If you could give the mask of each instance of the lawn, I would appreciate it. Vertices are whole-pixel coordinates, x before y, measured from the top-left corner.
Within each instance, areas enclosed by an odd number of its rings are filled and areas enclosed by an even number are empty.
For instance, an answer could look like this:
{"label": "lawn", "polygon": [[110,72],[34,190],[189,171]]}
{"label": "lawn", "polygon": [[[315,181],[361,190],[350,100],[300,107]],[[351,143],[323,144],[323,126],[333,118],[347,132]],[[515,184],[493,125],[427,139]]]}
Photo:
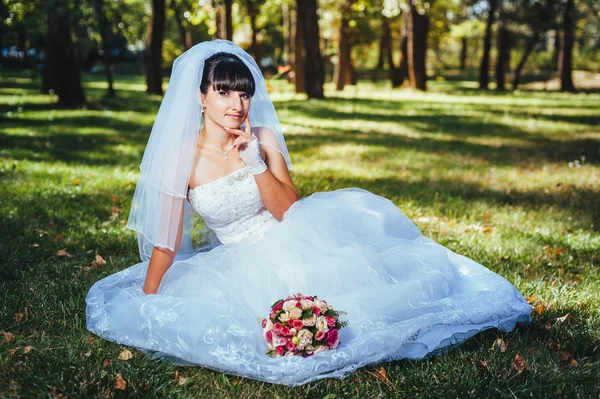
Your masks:
{"label": "lawn", "polygon": [[294,389],[220,374],[203,368],[185,368],[147,359],[141,352],[93,337],[85,328],[85,294],[95,281],[138,262],[136,236],[125,227],[143,152],[161,97],[145,95],[141,76],[116,76],[117,99],[103,99],[105,85],[99,75],[85,75],[87,109],[59,110],[53,104],[55,97],[38,94],[39,83],[19,74],[7,74],[0,84],[0,332],[0,396],[7,397],[229,397],[332,398],[353,397],[600,397],[600,235],[600,94],[569,94],[535,91],[499,94],[478,91],[472,81],[432,79],[429,93],[390,89],[387,83],[363,82],[340,93],[328,86],[326,101],[308,101],[294,93],[284,81],[271,81],[272,92],[294,164],[293,178],[302,196],[349,186],[360,187],[389,198],[429,236],[444,245],[479,262],[511,281],[534,305],[533,322],[510,333],[484,332],[442,355],[420,361],[397,361],[363,368],[344,380],[323,380]]}

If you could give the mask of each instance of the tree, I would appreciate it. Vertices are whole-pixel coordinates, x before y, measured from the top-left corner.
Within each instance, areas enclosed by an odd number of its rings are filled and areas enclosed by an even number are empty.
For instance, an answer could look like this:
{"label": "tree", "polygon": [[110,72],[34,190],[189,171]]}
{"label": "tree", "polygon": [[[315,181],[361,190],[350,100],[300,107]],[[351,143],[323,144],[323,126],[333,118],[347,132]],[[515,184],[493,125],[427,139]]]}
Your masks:
{"label": "tree", "polygon": [[264,4],[265,0],[245,0],[245,4],[248,16],[250,20],[251,35],[251,39],[250,52],[254,59],[260,64],[261,55],[260,48],[257,38],[258,29],[257,24],[257,19],[261,6]]}
{"label": "tree", "polygon": [[572,78],[572,67],[573,63],[572,56],[575,32],[575,13],[574,0],[567,0],[564,8],[563,23],[563,34],[560,41],[559,58],[558,66],[561,85],[561,91],[575,92],[576,90]]}
{"label": "tree", "polygon": [[419,9],[411,1],[409,7],[408,22],[407,26],[408,34],[408,71],[410,86],[425,91],[426,89],[426,61],[427,39],[429,24],[429,19],[424,9]]}
{"label": "tree", "polygon": [[490,54],[492,38],[492,27],[494,23],[497,4],[498,0],[488,0],[489,8],[485,33],[484,40],[484,48],[482,57],[480,65],[479,84],[480,89],[488,89],[489,79]]}
{"label": "tree", "polygon": [[193,46],[192,24],[185,22],[182,18],[184,14],[191,6],[188,1],[174,0],[170,0],[170,8],[172,9],[174,18],[176,23],[179,34],[181,44],[184,50],[187,50]]}
{"label": "tree", "polygon": [[297,4],[295,8],[291,13],[291,17],[292,21],[290,34],[292,38],[290,42],[293,48],[290,52],[290,64],[292,65],[293,75],[293,79],[296,93],[306,93],[305,70],[305,61],[304,28],[304,13],[299,10]]}
{"label": "tree", "polygon": [[233,29],[232,10],[233,0],[213,0],[213,5],[216,11],[217,23],[217,37],[221,39],[232,40],[233,36]]}
{"label": "tree", "polygon": [[146,48],[147,50],[145,59],[147,91],[148,94],[163,94],[162,85],[162,51],[164,35],[165,19],[165,0],[152,0],[153,7],[148,30],[148,38]]}
{"label": "tree", "polygon": [[496,89],[501,91],[505,90],[505,68],[509,63],[509,32],[506,25],[506,16],[502,4],[500,4],[499,14],[497,28],[497,38],[496,42],[497,46],[497,57],[495,69]]}
{"label": "tree", "polygon": [[65,107],[75,107],[83,105],[86,101],[81,82],[81,77],[79,69],[79,58],[71,38],[71,29],[69,17],[69,8],[66,0],[46,0],[46,11],[48,18],[48,34],[46,40],[46,54],[44,70],[44,77],[45,89],[49,90],[54,89],[59,98],[58,104]]}
{"label": "tree", "polygon": [[304,39],[305,61],[304,65],[305,71],[304,70],[305,87],[308,98],[324,98],[323,86],[324,84],[324,74],[323,61],[320,49],[320,40],[316,0],[297,0],[297,15],[302,24],[302,30]]}
{"label": "tree", "polygon": [[113,85],[113,80],[109,55],[109,48],[108,44],[109,40],[110,28],[107,16],[105,10],[104,0],[94,0],[94,9],[95,11],[101,38],[103,55],[102,56],[106,78],[108,85],[108,91],[107,96],[111,98],[115,97],[115,91]]}
{"label": "tree", "polygon": [[338,61],[335,68],[334,75],[334,81],[336,85],[336,90],[342,90],[346,84],[355,84],[355,72],[353,67],[351,58],[352,46],[351,33],[349,23],[351,15],[351,8],[355,0],[343,0],[340,11],[341,11],[341,18],[339,31],[338,50]]}

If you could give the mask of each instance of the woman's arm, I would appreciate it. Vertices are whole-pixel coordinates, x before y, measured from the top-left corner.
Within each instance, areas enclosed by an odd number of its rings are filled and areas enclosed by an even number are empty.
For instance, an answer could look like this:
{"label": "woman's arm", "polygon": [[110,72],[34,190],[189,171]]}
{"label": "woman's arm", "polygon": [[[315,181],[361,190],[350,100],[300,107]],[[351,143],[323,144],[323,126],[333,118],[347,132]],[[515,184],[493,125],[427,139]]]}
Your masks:
{"label": "woman's arm", "polygon": [[145,294],[156,294],[165,273],[171,266],[180,245],[182,233],[183,217],[184,211],[182,202],[179,224],[175,246],[173,251],[167,248],[156,247],[154,248],[149,262],[143,289]]}
{"label": "woman's arm", "polygon": [[279,220],[282,220],[284,213],[288,210],[291,205],[299,199],[297,192],[290,175],[284,158],[282,154],[271,148],[278,148],[279,146],[275,137],[270,130],[263,128],[258,128],[256,134],[261,144],[265,144],[265,146],[261,146],[266,155],[266,163],[268,167],[267,171],[260,174],[254,175],[255,180],[259,189],[262,199],[270,213]]}

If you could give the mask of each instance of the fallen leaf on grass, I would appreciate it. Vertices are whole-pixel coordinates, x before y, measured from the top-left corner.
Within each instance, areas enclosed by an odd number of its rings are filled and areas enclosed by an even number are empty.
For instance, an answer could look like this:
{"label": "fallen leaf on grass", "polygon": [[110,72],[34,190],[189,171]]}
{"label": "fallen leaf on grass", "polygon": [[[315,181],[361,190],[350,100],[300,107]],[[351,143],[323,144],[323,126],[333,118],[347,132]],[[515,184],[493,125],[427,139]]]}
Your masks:
{"label": "fallen leaf on grass", "polygon": [[388,378],[387,373],[384,367],[381,367],[380,369],[373,372],[369,371],[370,370],[365,370],[367,373],[373,376],[378,379],[384,383],[391,389],[395,389],[395,388],[391,383]]}
{"label": "fallen leaf on grass", "polygon": [[32,346],[26,346],[23,351],[23,353],[27,353],[31,351],[32,350]]}
{"label": "fallen leaf on grass", "polygon": [[528,297],[526,297],[526,302],[530,304],[537,298],[537,294],[534,294]]}
{"label": "fallen leaf on grass", "polygon": [[88,336],[85,341],[85,344],[89,345],[95,343],[97,340],[97,338],[93,336]]}
{"label": "fallen leaf on grass", "polygon": [[522,375],[530,370],[530,366],[527,361],[523,358],[521,357],[519,353],[517,353],[512,364],[512,369],[518,372],[519,375]]}
{"label": "fallen leaf on grass", "polygon": [[116,390],[125,390],[126,388],[126,382],[123,378],[120,373],[117,373],[116,378],[116,380],[114,388]]}
{"label": "fallen leaf on grass", "polygon": [[39,243],[33,243],[31,246],[35,248],[39,247]]}
{"label": "fallen leaf on grass", "polygon": [[179,375],[179,370],[176,370],[173,376],[173,378],[177,383],[179,385],[184,385],[189,379],[189,377],[184,377]]}
{"label": "fallen leaf on grass", "polygon": [[111,361],[110,357],[109,359],[108,357],[103,363],[103,368],[105,369],[110,365]]}
{"label": "fallen leaf on grass", "polygon": [[542,314],[547,310],[547,306],[543,305],[545,304],[541,304],[537,306],[532,310],[541,315]]}
{"label": "fallen leaf on grass", "polygon": [[13,319],[18,323],[22,321],[24,317],[23,313],[19,312],[13,315]]}
{"label": "fallen leaf on grass", "polygon": [[57,392],[56,388],[52,388],[51,392],[50,392],[52,399],[66,399],[69,398],[65,395],[61,393]]}
{"label": "fallen leaf on grass", "polygon": [[502,354],[503,353],[507,350],[507,345],[503,340],[502,338],[497,338],[494,342],[491,349],[493,350],[496,348],[498,348]]}
{"label": "fallen leaf on grass", "polygon": [[62,257],[72,257],[72,255],[67,252],[66,249],[62,249],[57,251],[57,256]]}
{"label": "fallen leaf on grass", "polygon": [[63,231],[62,233],[58,234],[56,238],[56,241],[58,245],[63,239],[65,235]]}
{"label": "fallen leaf on grass", "polygon": [[130,350],[126,349],[123,349],[119,355],[119,359],[122,360],[126,361],[132,358],[133,358],[133,354]]}
{"label": "fallen leaf on grass", "polygon": [[13,338],[15,336],[11,333],[7,332],[3,332],[3,334],[5,342],[6,343],[10,342]]}
{"label": "fallen leaf on grass", "polygon": [[556,321],[559,323],[563,323],[569,321],[571,318],[572,317],[570,313],[567,313],[567,314],[561,317],[556,318]]}
{"label": "fallen leaf on grass", "polygon": [[16,352],[17,351],[21,348],[20,347],[16,347],[16,348],[8,350],[10,356],[12,357]]}

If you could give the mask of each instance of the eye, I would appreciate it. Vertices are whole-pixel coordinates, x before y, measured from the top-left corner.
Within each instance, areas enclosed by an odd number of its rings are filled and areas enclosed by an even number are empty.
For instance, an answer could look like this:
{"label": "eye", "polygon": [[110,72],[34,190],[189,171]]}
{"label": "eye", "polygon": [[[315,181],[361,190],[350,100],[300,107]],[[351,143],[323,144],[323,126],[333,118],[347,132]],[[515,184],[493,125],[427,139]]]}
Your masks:
{"label": "eye", "polygon": [[247,93],[242,93],[240,96],[245,99],[249,99],[252,97]]}
{"label": "eye", "polygon": [[219,93],[220,95],[225,96],[229,95],[229,91],[225,90],[220,90]]}

